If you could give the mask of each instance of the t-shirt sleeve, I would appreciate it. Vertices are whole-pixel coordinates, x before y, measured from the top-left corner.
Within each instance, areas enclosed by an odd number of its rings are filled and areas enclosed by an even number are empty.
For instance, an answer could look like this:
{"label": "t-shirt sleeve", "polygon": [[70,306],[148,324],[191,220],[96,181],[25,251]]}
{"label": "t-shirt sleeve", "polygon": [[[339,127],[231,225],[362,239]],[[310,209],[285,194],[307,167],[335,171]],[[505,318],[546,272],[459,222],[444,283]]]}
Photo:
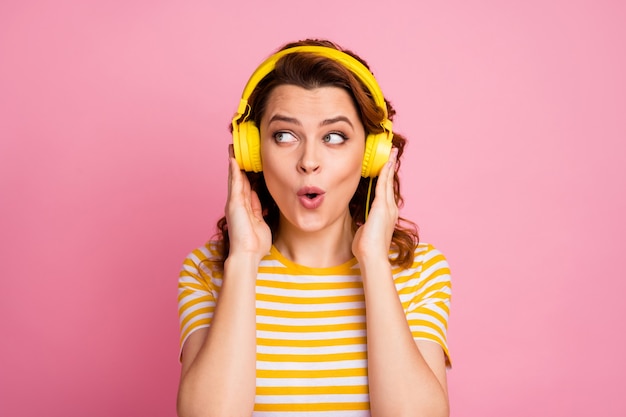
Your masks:
{"label": "t-shirt sleeve", "polygon": [[187,256],[179,273],[178,294],[178,307],[180,330],[180,352],[188,337],[196,330],[210,327],[216,302],[218,288],[221,284],[221,271],[216,266],[216,252],[213,245],[209,243],[205,246],[197,249]]}
{"label": "t-shirt sleeve", "polygon": [[416,252],[416,256],[410,277],[410,301],[406,312],[409,325],[414,339],[433,341],[442,347],[446,356],[446,363],[449,367],[451,364],[447,341],[447,329],[450,310],[451,288],[450,270],[447,260],[441,252],[431,245],[420,245]]}

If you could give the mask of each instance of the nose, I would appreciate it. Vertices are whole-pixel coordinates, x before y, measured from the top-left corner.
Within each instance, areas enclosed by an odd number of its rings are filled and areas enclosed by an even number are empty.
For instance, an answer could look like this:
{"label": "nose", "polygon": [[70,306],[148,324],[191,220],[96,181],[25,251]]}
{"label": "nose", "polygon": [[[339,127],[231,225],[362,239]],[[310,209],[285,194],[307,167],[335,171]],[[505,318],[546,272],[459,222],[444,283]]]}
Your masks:
{"label": "nose", "polygon": [[307,140],[302,148],[302,153],[298,162],[298,168],[299,172],[306,173],[313,173],[319,171],[321,166],[319,153],[318,146],[315,141]]}

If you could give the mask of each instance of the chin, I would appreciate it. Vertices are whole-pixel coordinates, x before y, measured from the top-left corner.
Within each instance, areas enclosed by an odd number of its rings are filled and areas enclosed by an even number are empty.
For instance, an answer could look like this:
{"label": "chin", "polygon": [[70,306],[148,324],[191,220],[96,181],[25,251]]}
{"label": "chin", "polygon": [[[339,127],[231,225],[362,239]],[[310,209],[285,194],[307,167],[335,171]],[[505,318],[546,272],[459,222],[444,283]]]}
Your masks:
{"label": "chin", "polygon": [[316,233],[335,227],[339,223],[343,225],[347,222],[351,224],[351,218],[348,214],[337,216],[331,219],[326,215],[322,213],[307,213],[304,215],[297,215],[293,222],[285,217],[283,220],[289,223],[293,227],[304,233]]}

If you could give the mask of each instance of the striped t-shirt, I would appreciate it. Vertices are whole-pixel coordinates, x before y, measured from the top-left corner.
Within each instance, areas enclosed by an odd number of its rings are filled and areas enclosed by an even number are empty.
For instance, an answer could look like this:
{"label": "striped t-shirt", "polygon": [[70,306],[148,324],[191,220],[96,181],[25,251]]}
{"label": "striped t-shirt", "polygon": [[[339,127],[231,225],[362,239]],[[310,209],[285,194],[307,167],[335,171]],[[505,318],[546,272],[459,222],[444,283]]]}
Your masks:
{"label": "striped t-shirt", "polygon": [[[257,343],[256,397],[253,416],[330,416],[340,412],[342,416],[354,417],[369,416],[364,295],[358,262],[354,259],[336,267],[324,268],[313,268],[295,264],[286,258],[274,246],[260,263],[256,291]],[[416,250],[413,265],[408,270],[394,267],[393,274],[395,285],[415,340],[429,340],[440,344],[448,358],[446,333],[451,291],[449,267],[443,255],[431,245],[420,243]],[[178,299],[181,334],[181,349],[187,337],[197,329],[209,327],[222,283],[222,271],[209,261],[217,256],[214,244],[210,242],[188,255],[180,274]]]}

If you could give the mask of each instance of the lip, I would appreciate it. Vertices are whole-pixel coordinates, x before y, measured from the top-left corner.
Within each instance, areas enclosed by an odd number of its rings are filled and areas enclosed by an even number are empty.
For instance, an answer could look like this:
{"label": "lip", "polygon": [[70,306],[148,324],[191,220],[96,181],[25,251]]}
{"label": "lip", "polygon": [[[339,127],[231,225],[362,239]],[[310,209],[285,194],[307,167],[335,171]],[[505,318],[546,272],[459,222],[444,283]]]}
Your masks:
{"label": "lip", "polygon": [[[298,190],[297,195],[299,201],[304,208],[309,209],[316,209],[323,203],[324,199],[325,191],[317,187],[309,186],[305,186]],[[316,195],[311,198],[310,195]]]}

